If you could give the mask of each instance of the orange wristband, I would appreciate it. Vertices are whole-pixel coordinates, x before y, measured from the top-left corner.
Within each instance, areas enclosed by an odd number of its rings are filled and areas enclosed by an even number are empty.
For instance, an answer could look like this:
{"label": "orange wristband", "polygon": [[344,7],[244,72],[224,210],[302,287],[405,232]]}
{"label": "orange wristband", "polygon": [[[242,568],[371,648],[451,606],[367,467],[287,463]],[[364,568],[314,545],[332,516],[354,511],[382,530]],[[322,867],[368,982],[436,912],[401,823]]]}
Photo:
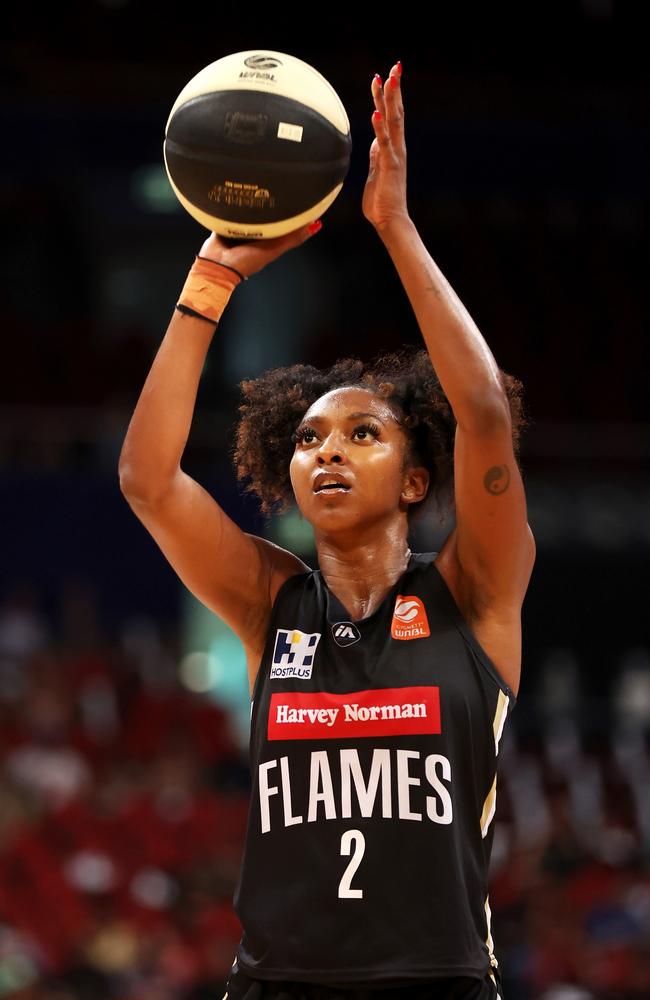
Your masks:
{"label": "orange wristband", "polygon": [[176,307],[180,311],[217,324],[236,286],[243,280],[243,276],[237,277],[238,272],[218,262],[197,256],[189,272]]}

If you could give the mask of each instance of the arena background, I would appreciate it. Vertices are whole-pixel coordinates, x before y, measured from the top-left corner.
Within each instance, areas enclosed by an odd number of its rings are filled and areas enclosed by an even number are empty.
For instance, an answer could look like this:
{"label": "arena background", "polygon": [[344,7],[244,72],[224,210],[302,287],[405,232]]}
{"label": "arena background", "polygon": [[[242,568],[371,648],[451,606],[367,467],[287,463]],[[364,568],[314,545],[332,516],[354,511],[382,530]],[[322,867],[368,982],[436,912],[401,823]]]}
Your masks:
{"label": "arena background", "polygon": [[[388,253],[360,211],[372,135],[370,79],[402,60],[410,209],[424,242],[475,318],[501,367],[523,379],[531,422],[520,456],[538,557],[523,611],[524,656],[518,703],[501,743],[490,897],[505,1000],[625,1000],[650,996],[650,633],[648,622],[650,535],[650,439],[647,278],[649,239],[649,74],[642,3],[590,0],[544,3],[304,10],[92,0],[38,9],[23,4],[4,12],[1,46],[2,363],[0,375],[0,995],[38,1000],[220,1000],[241,931],[231,907],[248,804],[248,691],[239,641],[185,589],[120,492],[116,467],[126,428],[191,261],[206,233],[173,200],[162,164],[163,129],[174,98],[190,77],[214,58],[257,45],[291,53],[314,65],[337,89],[352,123],[351,171],[319,234],[254,277],[231,301],[209,351],[183,465],[244,528],[267,535],[315,563],[309,528],[294,511],[266,525],[236,483],[230,455],[240,379],[298,360],[324,366],[344,354],[364,357],[422,339]],[[420,550],[437,547],[451,527],[432,525],[413,540]]]}

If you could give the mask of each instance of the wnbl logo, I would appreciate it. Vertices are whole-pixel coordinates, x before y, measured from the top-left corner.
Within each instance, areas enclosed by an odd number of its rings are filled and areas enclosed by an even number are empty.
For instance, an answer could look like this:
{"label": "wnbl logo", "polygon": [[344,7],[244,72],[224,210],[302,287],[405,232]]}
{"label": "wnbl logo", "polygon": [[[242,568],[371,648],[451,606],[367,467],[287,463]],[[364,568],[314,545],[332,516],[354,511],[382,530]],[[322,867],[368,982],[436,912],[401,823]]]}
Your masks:
{"label": "wnbl logo", "polygon": [[405,640],[411,640],[430,636],[430,630],[425,607],[422,598],[413,595],[405,596],[399,594],[396,599],[391,626],[391,634],[394,639]]}
{"label": "wnbl logo", "polygon": [[346,621],[335,623],[332,627],[332,634],[334,639],[339,646],[347,646],[360,640],[361,636],[359,630],[352,622]]}

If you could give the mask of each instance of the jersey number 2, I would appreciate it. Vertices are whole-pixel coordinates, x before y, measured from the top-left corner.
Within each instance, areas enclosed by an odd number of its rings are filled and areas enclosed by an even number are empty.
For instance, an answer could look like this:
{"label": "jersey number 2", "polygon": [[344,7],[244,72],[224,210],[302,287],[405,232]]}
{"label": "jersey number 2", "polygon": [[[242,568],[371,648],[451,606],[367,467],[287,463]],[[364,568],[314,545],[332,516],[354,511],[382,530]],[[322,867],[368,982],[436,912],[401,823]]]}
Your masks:
{"label": "jersey number 2", "polygon": [[341,839],[341,856],[349,856],[352,849],[352,841],[356,842],[354,853],[339,883],[338,898],[363,898],[363,889],[352,889],[349,884],[362,859],[365,849],[365,839],[363,833],[359,830],[354,829],[343,832]]}

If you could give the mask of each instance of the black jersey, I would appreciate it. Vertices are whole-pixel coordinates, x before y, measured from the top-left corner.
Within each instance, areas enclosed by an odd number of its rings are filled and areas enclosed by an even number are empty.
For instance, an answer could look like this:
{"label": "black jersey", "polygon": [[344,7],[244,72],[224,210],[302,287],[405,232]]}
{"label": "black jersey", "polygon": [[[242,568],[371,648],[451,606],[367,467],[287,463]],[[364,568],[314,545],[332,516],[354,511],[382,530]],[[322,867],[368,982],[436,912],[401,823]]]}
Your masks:
{"label": "black jersey", "polygon": [[517,700],[465,622],[434,560],[438,553],[412,553],[405,572],[370,616],[353,622],[318,570],[293,575],[283,583],[276,597],[251,705],[250,753],[252,792],[242,865],[233,903],[244,931],[235,960],[252,978],[342,984],[398,984],[455,975],[483,977],[498,965],[491,934],[487,877],[494,827],[498,748],[505,720]]}

